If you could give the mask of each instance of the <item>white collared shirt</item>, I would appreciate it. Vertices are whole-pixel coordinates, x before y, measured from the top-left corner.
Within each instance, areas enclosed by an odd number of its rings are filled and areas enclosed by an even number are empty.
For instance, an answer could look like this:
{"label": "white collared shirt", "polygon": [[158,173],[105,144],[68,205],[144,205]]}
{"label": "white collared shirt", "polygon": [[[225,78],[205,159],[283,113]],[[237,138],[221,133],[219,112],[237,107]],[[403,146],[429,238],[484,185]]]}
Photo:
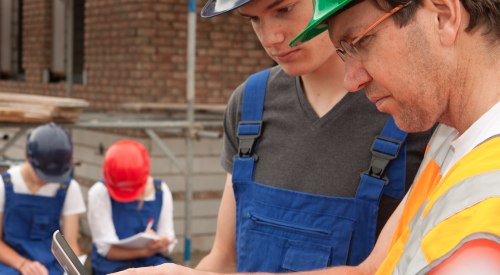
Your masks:
{"label": "white collared shirt", "polygon": [[457,134],[451,143],[454,150],[454,155],[451,161],[445,169],[443,173],[443,178],[452,166],[477,146],[489,138],[496,135],[500,134],[500,102],[498,102],[461,135]]}

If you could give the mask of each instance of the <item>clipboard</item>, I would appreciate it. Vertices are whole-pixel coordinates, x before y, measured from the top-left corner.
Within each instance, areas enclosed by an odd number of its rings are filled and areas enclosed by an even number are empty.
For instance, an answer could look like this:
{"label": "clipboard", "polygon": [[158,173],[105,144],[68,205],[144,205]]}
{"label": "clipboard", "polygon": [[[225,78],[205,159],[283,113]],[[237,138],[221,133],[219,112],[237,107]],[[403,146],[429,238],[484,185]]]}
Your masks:
{"label": "clipboard", "polygon": [[89,275],[83,266],[78,258],[72,250],[62,235],[59,230],[54,232],[53,237],[52,244],[51,248],[52,252],[57,260],[66,272],[69,275]]}

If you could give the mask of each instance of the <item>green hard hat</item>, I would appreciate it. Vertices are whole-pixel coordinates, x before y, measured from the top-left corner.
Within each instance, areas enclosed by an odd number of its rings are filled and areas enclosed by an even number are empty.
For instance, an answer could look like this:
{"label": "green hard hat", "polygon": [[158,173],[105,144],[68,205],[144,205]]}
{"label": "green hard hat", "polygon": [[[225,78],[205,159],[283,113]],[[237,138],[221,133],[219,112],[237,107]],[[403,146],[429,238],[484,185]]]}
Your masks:
{"label": "green hard hat", "polygon": [[294,47],[299,45],[310,40],[329,28],[325,21],[328,17],[354,0],[314,0],[314,9],[312,18],[305,30],[303,31],[288,44],[292,47]]}

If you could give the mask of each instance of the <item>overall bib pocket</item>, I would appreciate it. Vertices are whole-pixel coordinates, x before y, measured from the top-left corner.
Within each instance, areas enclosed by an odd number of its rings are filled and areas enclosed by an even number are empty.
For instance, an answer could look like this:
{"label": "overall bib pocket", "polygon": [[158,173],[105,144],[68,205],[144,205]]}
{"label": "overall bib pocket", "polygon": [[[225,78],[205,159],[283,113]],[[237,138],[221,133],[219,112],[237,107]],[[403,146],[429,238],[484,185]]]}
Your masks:
{"label": "overall bib pocket", "polygon": [[41,240],[46,239],[48,229],[47,227],[51,218],[47,215],[33,215],[32,217],[30,234],[30,238],[33,240]]}
{"label": "overall bib pocket", "polygon": [[[249,236],[244,238],[246,245],[260,244],[259,248],[248,249],[245,255],[258,265],[246,270],[257,271],[277,272],[294,271],[305,271],[325,268],[331,265],[346,265],[355,222],[346,218],[324,215],[291,209],[284,211],[268,205],[265,209],[260,207],[250,207],[245,215],[244,227],[248,230]],[[254,202],[250,205],[257,206],[260,204]]]}
{"label": "overall bib pocket", "polygon": [[283,264],[283,269],[295,272],[315,270],[327,268],[329,265],[331,252],[332,248],[328,246],[319,245],[307,243],[296,241],[289,241],[290,246],[288,250]]}
{"label": "overall bib pocket", "polygon": [[317,237],[326,238],[330,237],[332,232],[329,230],[298,225],[271,219],[256,215],[249,212],[247,216],[250,219],[255,223],[259,225],[275,227],[284,230],[299,232],[303,234],[309,234],[317,236]]}

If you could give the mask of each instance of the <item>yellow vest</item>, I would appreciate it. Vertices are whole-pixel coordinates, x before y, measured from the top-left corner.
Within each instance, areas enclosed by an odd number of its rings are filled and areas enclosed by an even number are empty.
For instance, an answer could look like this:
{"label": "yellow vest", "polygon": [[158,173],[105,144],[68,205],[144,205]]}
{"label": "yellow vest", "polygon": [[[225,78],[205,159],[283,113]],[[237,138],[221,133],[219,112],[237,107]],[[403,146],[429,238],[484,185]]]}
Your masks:
{"label": "yellow vest", "polygon": [[453,149],[449,144],[457,132],[453,129],[440,124],[429,143],[427,151],[405,206],[400,220],[390,245],[389,253],[376,274],[425,274],[443,262],[467,242],[479,239],[487,239],[500,243],[500,137],[493,138],[479,145],[453,165],[442,180],[441,166],[446,166],[453,157]]}

